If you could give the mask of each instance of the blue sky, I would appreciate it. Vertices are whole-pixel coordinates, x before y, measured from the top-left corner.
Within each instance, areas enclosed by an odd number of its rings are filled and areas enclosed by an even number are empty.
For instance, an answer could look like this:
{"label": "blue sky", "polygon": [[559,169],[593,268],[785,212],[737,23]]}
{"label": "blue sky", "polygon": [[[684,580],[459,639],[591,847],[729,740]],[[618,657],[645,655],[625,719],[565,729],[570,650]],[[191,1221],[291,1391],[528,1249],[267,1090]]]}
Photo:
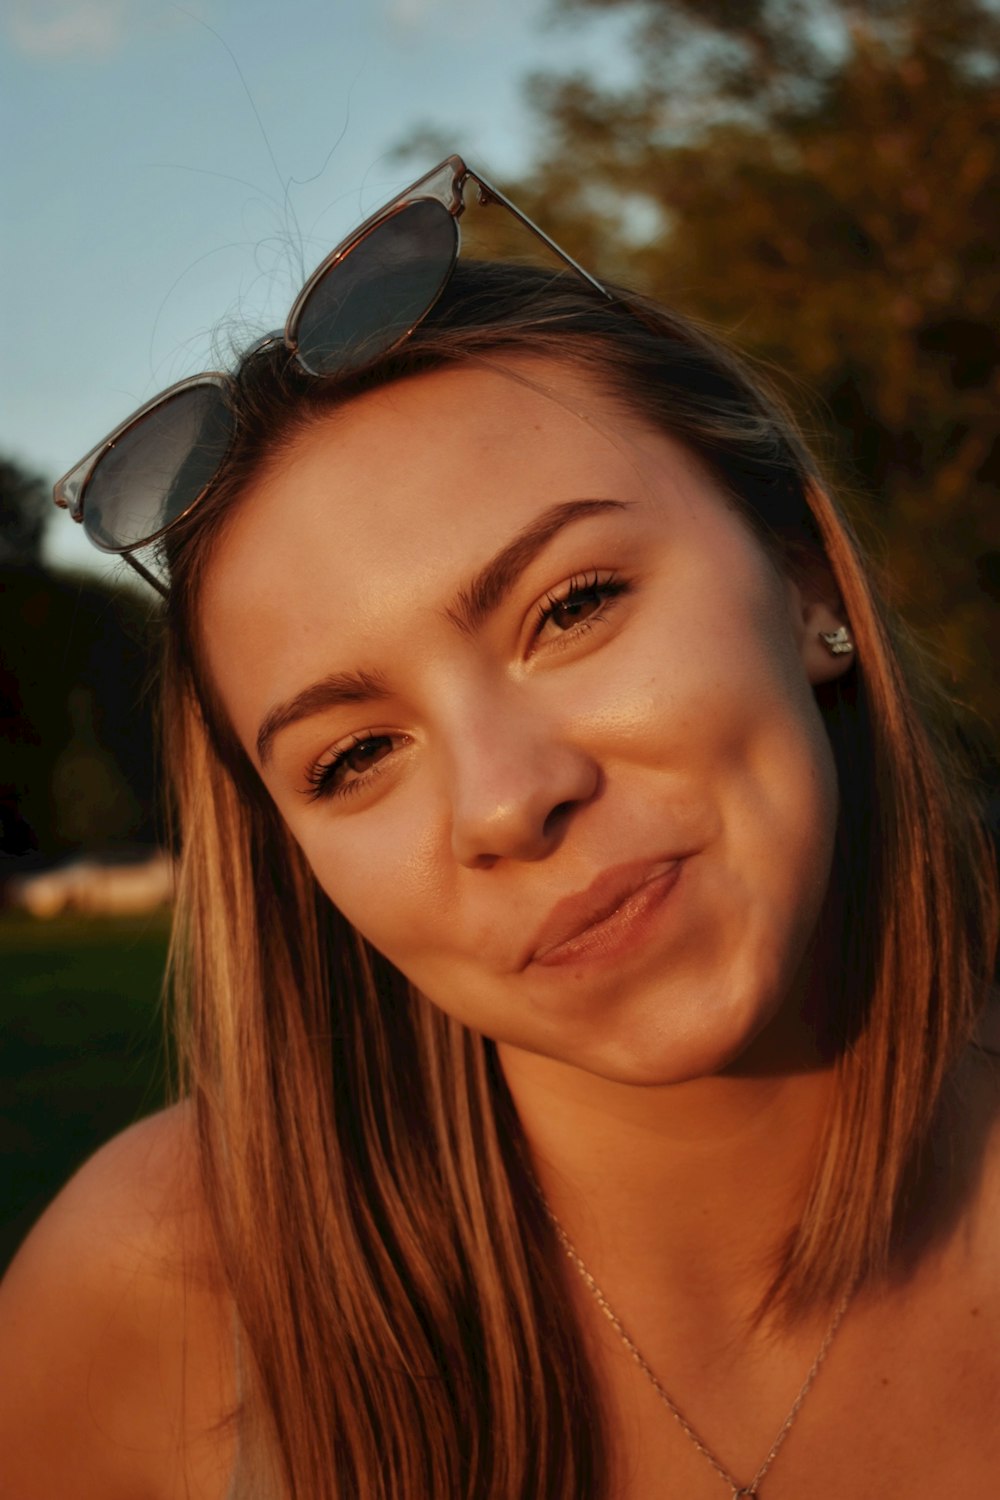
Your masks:
{"label": "blue sky", "polygon": [[[538,138],[520,86],[530,70],[586,66],[613,77],[628,68],[620,24],[548,25],[544,0],[126,0],[5,0],[0,13],[0,124],[6,146],[0,163],[3,348],[0,376],[0,448],[49,478],[57,477],[134,407],[176,379],[215,366],[219,336],[247,337],[281,323],[303,274],[358,221],[417,174],[417,165],[392,160],[392,150],[422,123],[442,129],[457,148],[501,182],[529,162]],[[72,565],[106,565],[61,513],[47,533],[50,556]]]}

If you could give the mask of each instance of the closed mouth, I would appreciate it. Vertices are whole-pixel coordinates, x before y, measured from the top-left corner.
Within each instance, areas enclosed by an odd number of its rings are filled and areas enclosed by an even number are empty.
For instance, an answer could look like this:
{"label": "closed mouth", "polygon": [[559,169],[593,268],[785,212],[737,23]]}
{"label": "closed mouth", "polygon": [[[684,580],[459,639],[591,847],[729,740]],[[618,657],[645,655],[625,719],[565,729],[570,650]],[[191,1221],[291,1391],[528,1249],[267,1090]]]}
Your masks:
{"label": "closed mouth", "polygon": [[557,903],[536,934],[525,964],[556,965],[588,956],[598,956],[618,947],[638,920],[655,906],[675,884],[680,872],[682,858],[674,857],[642,861],[614,867],[604,872],[584,890]]}

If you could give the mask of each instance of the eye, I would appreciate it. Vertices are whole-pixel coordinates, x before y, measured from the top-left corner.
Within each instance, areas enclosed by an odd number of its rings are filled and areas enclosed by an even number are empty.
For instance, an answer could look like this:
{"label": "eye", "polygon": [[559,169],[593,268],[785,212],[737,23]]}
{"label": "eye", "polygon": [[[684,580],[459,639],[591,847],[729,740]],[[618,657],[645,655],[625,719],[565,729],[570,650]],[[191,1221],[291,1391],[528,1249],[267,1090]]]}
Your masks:
{"label": "eye", "polygon": [[548,629],[566,636],[589,627],[606,616],[613,601],[630,590],[630,583],[614,574],[589,573],[575,576],[559,588],[546,596],[537,609],[534,633],[536,639]]}
{"label": "eye", "polygon": [[379,767],[394,748],[394,737],[387,734],[373,734],[366,732],[353,737],[347,745],[313,764],[305,773],[309,789],[306,795],[313,801],[332,795],[341,796],[348,795],[371,781],[380,774]]}

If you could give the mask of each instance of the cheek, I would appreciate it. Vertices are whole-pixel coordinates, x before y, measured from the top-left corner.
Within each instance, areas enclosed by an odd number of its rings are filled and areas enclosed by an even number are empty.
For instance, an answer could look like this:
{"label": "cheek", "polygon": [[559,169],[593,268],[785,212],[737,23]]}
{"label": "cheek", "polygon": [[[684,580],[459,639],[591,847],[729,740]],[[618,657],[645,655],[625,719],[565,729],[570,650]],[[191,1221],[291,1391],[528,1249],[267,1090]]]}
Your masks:
{"label": "cheek", "polygon": [[401,968],[414,946],[430,932],[433,912],[447,911],[447,896],[430,820],[420,818],[418,808],[398,795],[388,795],[382,807],[367,809],[357,817],[331,817],[329,828],[292,829],[321,888],[345,918],[379,951]]}
{"label": "cheek", "polygon": [[748,993],[758,987],[777,993],[798,964],[815,929],[827,891],[837,822],[838,790],[832,750],[784,610],[771,589],[763,589],[745,610],[729,609],[712,633],[689,630],[683,619],[668,643],[669,661],[648,679],[648,693],[635,701],[632,752],[676,781],[681,797],[692,797],[714,853],[706,865],[712,885],[712,932],[703,934],[707,944],[727,949],[735,966],[745,968]]}
{"label": "cheek", "polygon": [[838,791],[832,752],[817,709],[810,702],[758,735],[744,776],[734,783],[727,812],[727,841],[733,865],[738,869],[749,916],[746,955],[764,987],[779,993],[791,982],[815,933],[829,885],[837,821]]}

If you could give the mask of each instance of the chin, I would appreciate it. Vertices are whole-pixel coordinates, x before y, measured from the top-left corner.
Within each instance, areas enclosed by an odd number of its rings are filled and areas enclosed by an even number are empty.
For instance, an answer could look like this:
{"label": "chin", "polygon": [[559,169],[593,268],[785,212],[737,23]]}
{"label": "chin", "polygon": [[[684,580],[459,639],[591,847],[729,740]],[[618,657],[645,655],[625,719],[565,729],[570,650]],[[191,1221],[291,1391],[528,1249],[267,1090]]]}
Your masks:
{"label": "chin", "polygon": [[710,1045],[690,1045],[683,1043],[653,1051],[646,1049],[611,1049],[585,1066],[587,1070],[609,1081],[640,1087],[661,1087],[685,1084],[720,1075],[737,1065],[745,1050],[740,1044],[724,1052]]}
{"label": "chin", "polygon": [[789,1006],[798,1013],[786,975],[766,983],[756,974],[752,983],[741,985],[730,978],[723,991],[728,999],[719,1003],[720,988],[698,997],[688,990],[681,1001],[662,996],[652,1015],[647,1014],[637,1026],[623,1026],[620,1015],[614,1029],[592,1040],[575,1064],[611,1081],[647,1087],[682,1084],[727,1073],[778,1071],[787,1055],[786,1031],[797,1029],[784,1024]]}

